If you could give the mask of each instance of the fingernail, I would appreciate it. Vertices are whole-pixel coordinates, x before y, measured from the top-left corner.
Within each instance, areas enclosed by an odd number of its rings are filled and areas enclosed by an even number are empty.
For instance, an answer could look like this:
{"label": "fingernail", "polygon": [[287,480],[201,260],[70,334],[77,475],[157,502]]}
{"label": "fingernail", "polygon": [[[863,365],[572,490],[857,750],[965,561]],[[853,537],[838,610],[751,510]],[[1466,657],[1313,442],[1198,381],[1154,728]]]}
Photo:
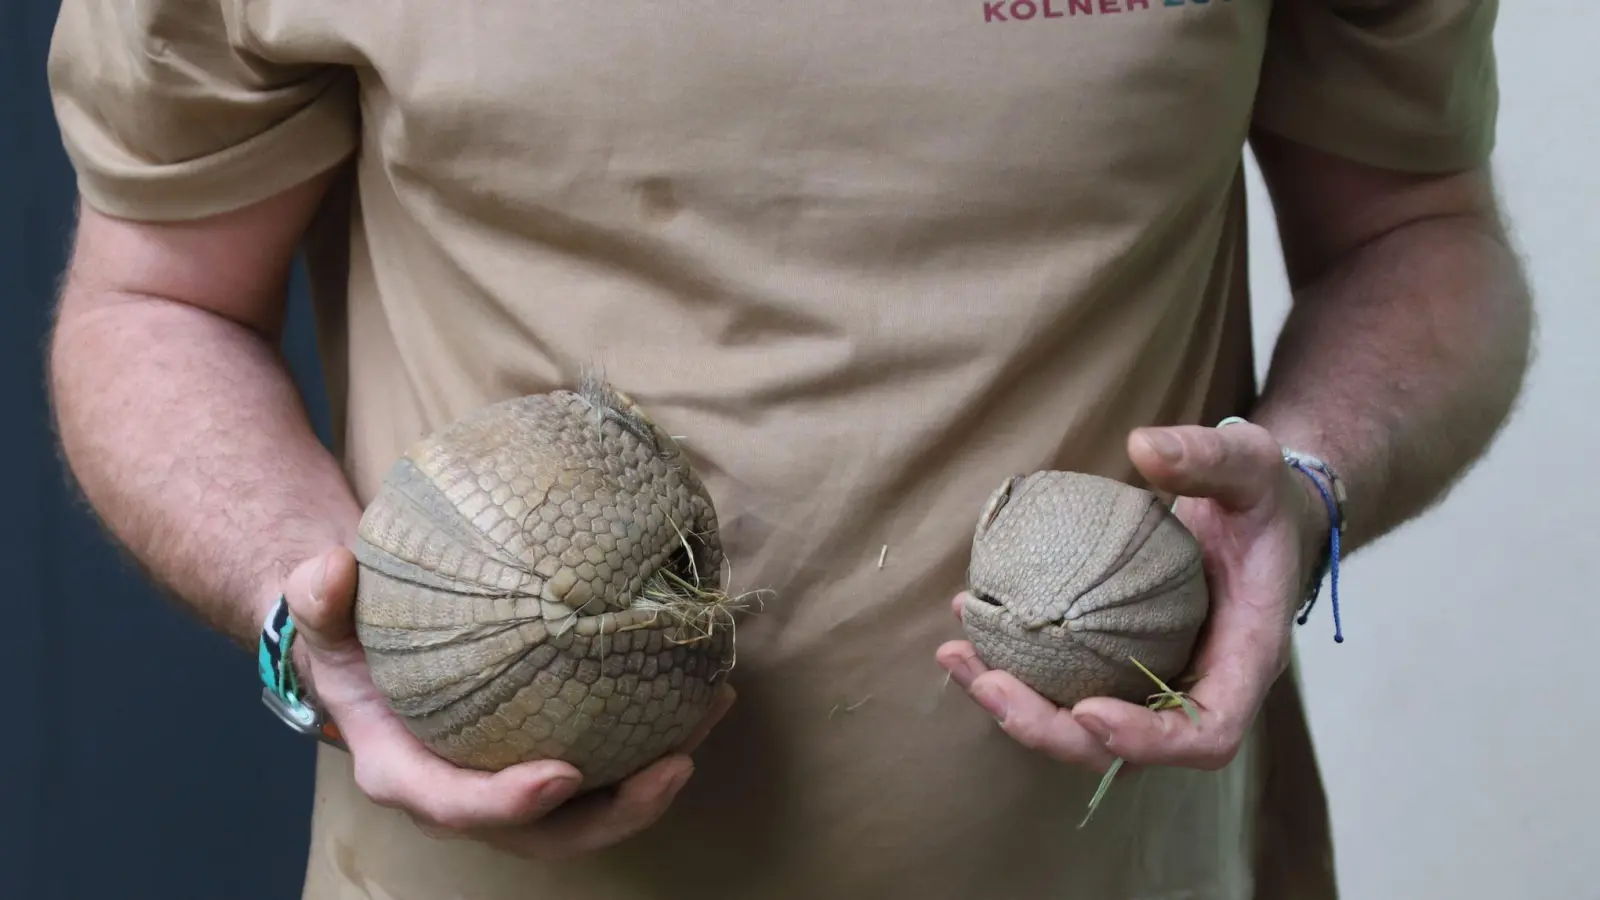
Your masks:
{"label": "fingernail", "polygon": [[957,683],[964,687],[968,687],[983,673],[976,659],[968,655],[962,655],[951,661],[940,659],[939,663]]}
{"label": "fingernail", "polygon": [[1109,747],[1112,739],[1111,731],[1101,720],[1091,715],[1082,715],[1076,717],[1079,724],[1091,733],[1104,744]]}
{"label": "fingernail", "polygon": [[578,785],[578,779],[565,777],[550,782],[538,791],[537,800],[542,810],[548,811],[559,805],[569,798]]}
{"label": "fingernail", "polygon": [[973,689],[974,696],[981,706],[993,716],[1002,726],[1006,719],[1008,710],[1002,693],[996,688],[990,685],[981,685]]}
{"label": "fingernail", "polygon": [[1182,456],[1182,444],[1170,434],[1159,430],[1151,430],[1144,433],[1145,439],[1153,451],[1164,460],[1170,463],[1179,461]]}
{"label": "fingernail", "polygon": [[686,784],[693,774],[694,770],[693,765],[687,766],[669,782],[668,787],[666,792],[668,796],[676,795]]}

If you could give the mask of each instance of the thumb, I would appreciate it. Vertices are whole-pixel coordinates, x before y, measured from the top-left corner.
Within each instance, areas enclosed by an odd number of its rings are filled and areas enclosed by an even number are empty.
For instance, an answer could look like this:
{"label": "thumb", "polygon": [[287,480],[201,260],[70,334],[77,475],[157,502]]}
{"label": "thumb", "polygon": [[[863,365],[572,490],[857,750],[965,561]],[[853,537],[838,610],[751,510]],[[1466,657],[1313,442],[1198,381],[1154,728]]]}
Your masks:
{"label": "thumb", "polygon": [[1268,500],[1275,488],[1282,458],[1280,445],[1263,427],[1242,421],[1224,428],[1197,426],[1154,427],[1137,429],[1129,436],[1128,449],[1130,459],[1155,490],[1181,496],[1210,498],[1229,510],[1240,512],[1254,508]]}
{"label": "thumb", "polygon": [[316,649],[326,651],[354,636],[353,606],[357,577],[357,567],[353,554],[341,545],[302,562],[290,573],[285,586],[285,601],[304,640]]}

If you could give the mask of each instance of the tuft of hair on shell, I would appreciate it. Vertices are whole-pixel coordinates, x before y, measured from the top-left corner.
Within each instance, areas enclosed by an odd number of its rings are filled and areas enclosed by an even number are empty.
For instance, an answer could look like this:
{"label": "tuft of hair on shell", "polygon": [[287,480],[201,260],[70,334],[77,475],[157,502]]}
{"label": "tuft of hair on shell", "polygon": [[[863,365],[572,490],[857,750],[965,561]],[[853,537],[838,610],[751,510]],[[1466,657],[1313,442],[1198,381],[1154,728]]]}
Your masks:
{"label": "tuft of hair on shell", "polygon": [[673,455],[673,449],[663,445],[653,425],[631,400],[611,385],[598,365],[590,364],[583,367],[577,394],[595,412],[598,425],[610,420],[635,437],[655,454],[664,458]]}

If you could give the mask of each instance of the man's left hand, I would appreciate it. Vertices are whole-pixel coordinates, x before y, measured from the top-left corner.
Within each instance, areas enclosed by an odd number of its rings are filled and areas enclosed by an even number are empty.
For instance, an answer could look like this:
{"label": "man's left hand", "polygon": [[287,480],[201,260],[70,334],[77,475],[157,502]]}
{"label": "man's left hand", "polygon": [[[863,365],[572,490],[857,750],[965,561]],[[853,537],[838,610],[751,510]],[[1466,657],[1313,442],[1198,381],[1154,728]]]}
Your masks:
{"label": "man's left hand", "polygon": [[[1056,758],[1103,772],[1116,757],[1136,766],[1163,765],[1215,770],[1233,760],[1275,680],[1286,670],[1291,650],[1293,620],[1329,532],[1328,511],[1313,482],[1284,463],[1281,446],[1267,430],[1247,422],[1220,427],[1182,426],[1136,430],[1129,438],[1129,457],[1154,490],[1179,497],[1174,512],[1200,541],[1212,605],[1189,669],[1196,680],[1186,690],[1199,712],[1197,724],[1181,709],[1152,710],[1143,705],[1106,697],[1085,698],[1070,710],[1062,710],[1004,671],[987,669],[967,641],[946,642],[937,652],[939,662],[1018,742]],[[959,617],[962,596],[953,603]]]}

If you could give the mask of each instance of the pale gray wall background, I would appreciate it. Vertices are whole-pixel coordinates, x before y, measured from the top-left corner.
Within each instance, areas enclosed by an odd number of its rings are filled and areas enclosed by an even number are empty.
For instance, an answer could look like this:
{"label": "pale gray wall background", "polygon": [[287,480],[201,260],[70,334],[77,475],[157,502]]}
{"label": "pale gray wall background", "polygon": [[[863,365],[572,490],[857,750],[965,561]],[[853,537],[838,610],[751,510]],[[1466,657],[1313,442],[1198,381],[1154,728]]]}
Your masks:
{"label": "pale gray wall background", "polygon": [[[1326,597],[1298,638],[1313,726],[1333,805],[1342,894],[1353,900],[1593,900],[1600,897],[1600,779],[1593,765],[1600,730],[1600,424],[1600,139],[1600,6],[1552,0],[1504,0],[1498,39],[1503,95],[1496,170],[1539,306],[1538,356],[1522,407],[1489,456],[1434,512],[1352,558],[1341,577],[1345,644],[1334,645]],[[1254,265],[1259,351],[1269,350],[1288,303],[1276,235],[1259,178],[1252,167]]]}

